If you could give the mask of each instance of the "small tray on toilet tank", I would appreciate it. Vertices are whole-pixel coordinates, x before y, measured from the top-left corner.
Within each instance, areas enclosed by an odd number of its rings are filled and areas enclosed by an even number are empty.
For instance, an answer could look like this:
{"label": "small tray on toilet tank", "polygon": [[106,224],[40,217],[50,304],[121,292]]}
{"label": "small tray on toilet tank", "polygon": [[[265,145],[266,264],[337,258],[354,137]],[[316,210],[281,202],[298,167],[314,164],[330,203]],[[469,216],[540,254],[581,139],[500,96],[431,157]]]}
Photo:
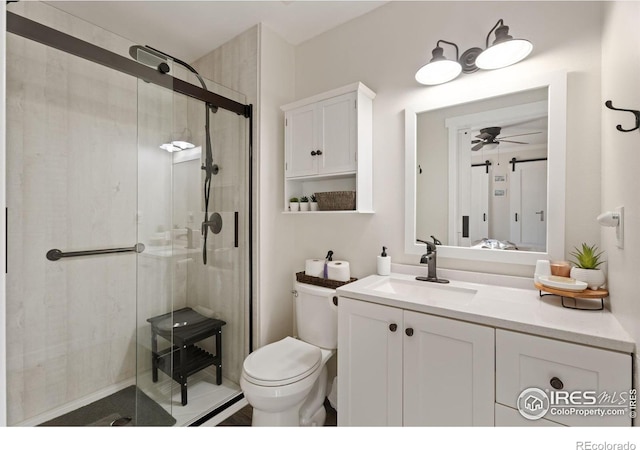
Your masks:
{"label": "small tray on toilet tank", "polygon": [[299,282],[323,287],[331,289],[335,289],[339,287],[352,282],[357,281],[357,278],[352,278],[348,281],[340,281],[322,278],[306,275],[304,271],[296,273],[296,280]]}

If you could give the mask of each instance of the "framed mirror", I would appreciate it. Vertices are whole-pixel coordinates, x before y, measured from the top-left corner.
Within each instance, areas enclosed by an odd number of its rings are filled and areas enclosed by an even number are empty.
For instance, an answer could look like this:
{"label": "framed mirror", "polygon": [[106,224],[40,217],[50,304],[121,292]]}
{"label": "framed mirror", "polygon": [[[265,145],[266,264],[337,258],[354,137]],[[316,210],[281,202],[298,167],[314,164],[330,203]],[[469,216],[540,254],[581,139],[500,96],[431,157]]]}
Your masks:
{"label": "framed mirror", "polygon": [[537,259],[564,259],[566,108],[566,72],[558,72],[521,80],[505,81],[479,89],[471,83],[457,89],[445,98],[439,96],[405,109],[405,253],[420,254],[425,252],[424,244],[417,243],[416,239],[429,239],[434,236],[443,243],[437,248],[440,257],[533,265]]}

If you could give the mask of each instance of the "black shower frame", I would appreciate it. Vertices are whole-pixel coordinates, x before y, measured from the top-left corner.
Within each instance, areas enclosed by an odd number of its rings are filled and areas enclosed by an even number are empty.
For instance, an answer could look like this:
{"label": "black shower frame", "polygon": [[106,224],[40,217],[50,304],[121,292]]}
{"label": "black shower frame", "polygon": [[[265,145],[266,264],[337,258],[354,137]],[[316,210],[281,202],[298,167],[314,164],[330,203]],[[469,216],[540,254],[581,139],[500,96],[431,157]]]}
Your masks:
{"label": "black shower frame", "polygon": [[[253,241],[252,237],[253,229],[253,105],[240,103],[149,67],[123,56],[36,22],[14,13],[6,11],[6,31],[25,38],[135,77],[144,81],[164,87],[173,91],[235,113],[249,119],[248,158],[249,182],[248,190],[249,194],[248,215],[248,259],[249,297],[248,301],[249,313],[249,352],[253,352]],[[205,422],[244,397],[242,393],[236,396],[192,424],[197,426]]]}

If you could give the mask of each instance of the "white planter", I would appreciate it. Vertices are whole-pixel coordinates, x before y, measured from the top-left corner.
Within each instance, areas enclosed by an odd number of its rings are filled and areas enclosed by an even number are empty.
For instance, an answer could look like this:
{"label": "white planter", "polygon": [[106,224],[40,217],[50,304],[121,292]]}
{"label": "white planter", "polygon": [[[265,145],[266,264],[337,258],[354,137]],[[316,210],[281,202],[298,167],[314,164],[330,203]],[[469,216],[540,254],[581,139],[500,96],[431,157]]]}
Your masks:
{"label": "white planter", "polygon": [[299,203],[297,202],[290,202],[289,205],[290,211],[295,212],[299,211]]}
{"label": "white planter", "polygon": [[571,278],[587,283],[589,289],[596,290],[605,284],[605,277],[604,272],[600,269],[584,269],[573,267],[570,274]]}
{"label": "white planter", "polygon": [[310,202],[310,210],[313,211],[318,211],[319,209],[318,203],[316,202]]}
{"label": "white planter", "polygon": [[300,211],[309,211],[310,205],[309,207],[309,202],[300,202]]}

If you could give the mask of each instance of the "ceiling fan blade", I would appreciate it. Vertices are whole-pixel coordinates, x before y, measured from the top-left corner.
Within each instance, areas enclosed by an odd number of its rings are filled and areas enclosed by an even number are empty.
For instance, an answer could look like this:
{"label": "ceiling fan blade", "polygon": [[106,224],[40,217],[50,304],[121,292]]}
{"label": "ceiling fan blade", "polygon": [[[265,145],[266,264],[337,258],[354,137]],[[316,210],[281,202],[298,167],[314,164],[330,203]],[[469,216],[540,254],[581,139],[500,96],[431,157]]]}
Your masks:
{"label": "ceiling fan blade", "polygon": [[497,140],[501,142],[502,142],[518,144],[530,144],[526,142],[515,141],[500,139]]}
{"label": "ceiling fan blade", "polygon": [[508,138],[521,136],[537,134],[543,133],[540,131],[538,131],[536,132],[523,133],[519,134],[505,136],[502,138],[499,139]]}
{"label": "ceiling fan blade", "polygon": [[484,145],[484,143],[482,140],[481,142],[477,144],[472,147],[471,148],[472,151],[476,151],[481,149]]}
{"label": "ceiling fan blade", "polygon": [[482,132],[482,133],[476,136],[476,137],[481,139],[484,140],[495,138],[495,136],[491,134],[484,132]]}

